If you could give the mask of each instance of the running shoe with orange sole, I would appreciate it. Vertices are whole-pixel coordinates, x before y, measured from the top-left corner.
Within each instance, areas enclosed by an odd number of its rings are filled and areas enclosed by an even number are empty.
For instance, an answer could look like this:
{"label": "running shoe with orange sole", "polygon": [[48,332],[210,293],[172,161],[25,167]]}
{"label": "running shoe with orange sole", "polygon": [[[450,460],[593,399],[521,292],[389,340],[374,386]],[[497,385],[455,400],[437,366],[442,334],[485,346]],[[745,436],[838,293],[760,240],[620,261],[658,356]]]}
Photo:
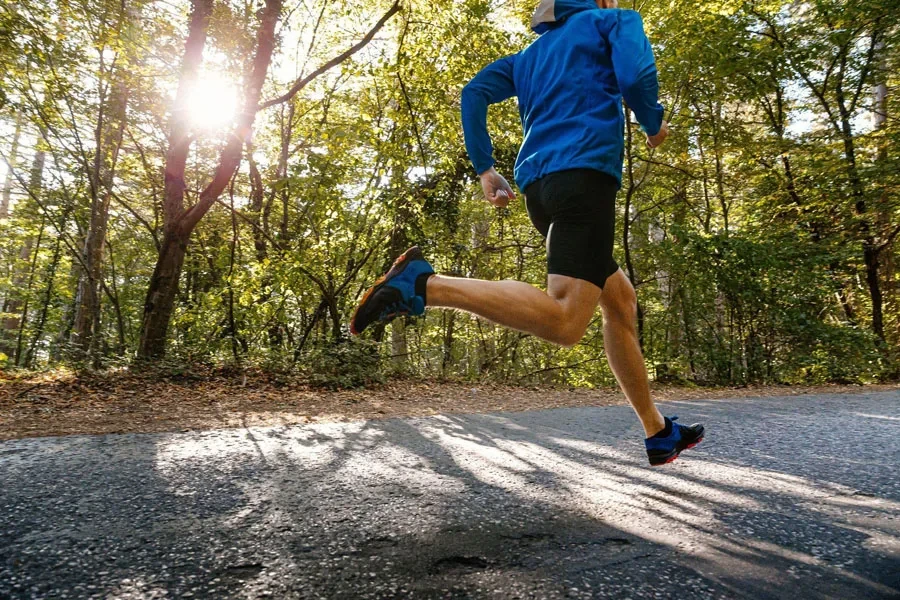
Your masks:
{"label": "running shoe with orange sole", "polygon": [[398,316],[408,315],[417,316],[424,313],[425,301],[422,296],[416,294],[416,281],[420,276],[434,274],[434,270],[424,258],[418,246],[413,246],[396,259],[390,270],[366,291],[356,309],[350,323],[350,331],[352,335],[358,335],[374,322],[388,322]]}

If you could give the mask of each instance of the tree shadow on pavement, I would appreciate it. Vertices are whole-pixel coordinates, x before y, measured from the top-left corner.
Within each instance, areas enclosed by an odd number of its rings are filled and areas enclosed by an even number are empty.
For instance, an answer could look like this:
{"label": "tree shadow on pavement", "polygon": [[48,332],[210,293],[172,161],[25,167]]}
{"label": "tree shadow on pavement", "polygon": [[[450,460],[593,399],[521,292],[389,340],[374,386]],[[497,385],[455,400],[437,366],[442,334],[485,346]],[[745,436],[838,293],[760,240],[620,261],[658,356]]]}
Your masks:
{"label": "tree shadow on pavement", "polygon": [[899,484],[889,468],[899,424],[886,417],[899,412],[896,393],[878,402],[855,397],[766,399],[751,405],[744,401],[689,401],[666,404],[710,425],[708,439],[670,466],[651,469],[646,465],[639,428],[629,407],[612,407],[407,419],[165,435],[107,436],[14,442],[0,446],[0,596],[43,597],[62,590],[75,597],[149,598],[154,597],[432,598],[616,598],[639,597],[724,598],[891,598],[900,590]]}

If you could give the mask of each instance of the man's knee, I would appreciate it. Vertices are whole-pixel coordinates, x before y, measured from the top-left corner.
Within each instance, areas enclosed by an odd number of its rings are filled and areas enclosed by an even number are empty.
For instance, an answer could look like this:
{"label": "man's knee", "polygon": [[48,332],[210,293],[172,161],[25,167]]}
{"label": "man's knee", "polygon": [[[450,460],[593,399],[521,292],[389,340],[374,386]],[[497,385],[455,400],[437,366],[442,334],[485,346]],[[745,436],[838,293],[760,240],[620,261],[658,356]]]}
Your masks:
{"label": "man's knee", "polygon": [[586,331],[586,327],[567,323],[558,329],[556,342],[563,347],[569,348],[578,344],[583,337]]}
{"label": "man's knee", "polygon": [[602,294],[600,303],[604,319],[632,324],[636,321],[637,313],[637,300],[634,288],[624,273],[620,271],[609,278]]}
{"label": "man's knee", "polygon": [[589,281],[552,274],[548,277],[548,293],[558,304],[559,311],[555,316],[551,334],[547,338],[559,345],[566,347],[571,347],[577,344],[583,337],[595,312],[600,294],[600,289]]}
{"label": "man's knee", "polygon": [[590,321],[590,314],[585,311],[583,306],[570,300],[557,300],[559,310],[548,323],[547,332],[544,337],[555,344],[565,347],[575,346],[584,336]]}

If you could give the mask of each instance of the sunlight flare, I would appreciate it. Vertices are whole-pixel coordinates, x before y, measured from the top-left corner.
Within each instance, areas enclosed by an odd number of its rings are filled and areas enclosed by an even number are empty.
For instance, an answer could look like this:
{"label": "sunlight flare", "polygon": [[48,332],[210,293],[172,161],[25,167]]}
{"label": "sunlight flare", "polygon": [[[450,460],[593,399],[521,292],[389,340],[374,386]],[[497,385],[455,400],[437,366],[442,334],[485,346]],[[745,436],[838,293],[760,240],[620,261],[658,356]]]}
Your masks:
{"label": "sunlight flare", "polygon": [[187,106],[190,122],[195,128],[208,131],[220,129],[229,125],[233,122],[238,110],[237,87],[234,82],[221,73],[211,72],[203,75],[188,89]]}

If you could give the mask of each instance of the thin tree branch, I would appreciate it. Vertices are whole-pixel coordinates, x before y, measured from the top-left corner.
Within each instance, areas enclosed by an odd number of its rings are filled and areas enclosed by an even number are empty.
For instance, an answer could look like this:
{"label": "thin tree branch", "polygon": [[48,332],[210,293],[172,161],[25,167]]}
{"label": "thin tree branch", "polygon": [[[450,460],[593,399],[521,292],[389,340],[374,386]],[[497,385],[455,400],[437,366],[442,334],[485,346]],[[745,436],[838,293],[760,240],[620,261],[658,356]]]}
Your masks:
{"label": "thin tree branch", "polygon": [[638,159],[643,162],[660,166],[669,168],[680,172],[686,175],[692,179],[698,180],[702,178],[682,167],[658,161],[654,160],[651,158],[638,156]]}
{"label": "thin tree branch", "polygon": [[144,226],[151,235],[154,241],[157,250],[161,249],[161,244],[159,240],[155,229],[133,208],[123,200],[121,198],[117,193],[110,191],[110,195],[114,200],[128,211],[140,224]]}
{"label": "thin tree branch", "polygon": [[398,71],[397,78],[408,110],[410,115],[411,121],[418,145],[423,167],[427,169],[427,165],[428,165],[425,153],[423,141],[417,124],[417,119],[414,111],[405,85]]}
{"label": "thin tree branch", "polygon": [[878,31],[877,30],[872,33],[868,50],[867,50],[865,62],[861,69],[859,81],[857,87],[850,104],[849,110],[851,114],[856,110],[857,104],[869,75],[869,72],[875,59],[875,52],[878,45],[879,39]]}
{"label": "thin tree branch", "polygon": [[257,112],[275,105],[291,100],[299,91],[316,78],[332,68],[340,64],[367,45],[389,19],[401,9],[400,0],[396,0],[390,8],[367,34],[356,44],[341,54],[326,63],[308,75],[296,81],[289,91],[281,96],[265,102],[257,106]]}

